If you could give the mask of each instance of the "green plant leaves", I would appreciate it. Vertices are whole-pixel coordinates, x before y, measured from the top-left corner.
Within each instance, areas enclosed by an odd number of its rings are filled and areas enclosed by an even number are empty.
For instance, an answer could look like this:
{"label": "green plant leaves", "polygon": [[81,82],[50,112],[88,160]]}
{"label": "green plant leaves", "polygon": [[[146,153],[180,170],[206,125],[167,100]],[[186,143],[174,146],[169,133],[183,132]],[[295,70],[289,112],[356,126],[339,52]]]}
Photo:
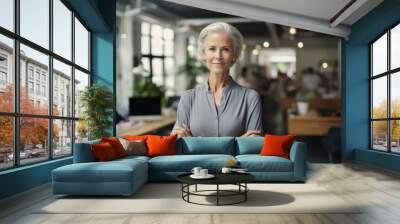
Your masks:
{"label": "green plant leaves", "polygon": [[80,93],[80,97],[79,106],[83,109],[81,118],[85,121],[88,128],[89,134],[89,139],[96,139],[102,137],[109,136],[109,132],[107,130],[111,127],[112,123],[112,119],[113,111],[112,112],[113,104],[113,99],[112,92],[104,85],[100,84],[96,84],[86,88]]}

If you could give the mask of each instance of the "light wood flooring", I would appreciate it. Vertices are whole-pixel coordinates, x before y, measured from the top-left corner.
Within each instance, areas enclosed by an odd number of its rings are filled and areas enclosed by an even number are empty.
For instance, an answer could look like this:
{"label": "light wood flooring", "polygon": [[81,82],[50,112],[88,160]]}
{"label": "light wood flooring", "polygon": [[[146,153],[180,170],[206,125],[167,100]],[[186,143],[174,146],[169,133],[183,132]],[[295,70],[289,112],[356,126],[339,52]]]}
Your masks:
{"label": "light wood flooring", "polygon": [[357,163],[347,163],[343,164],[309,164],[309,172],[308,183],[316,183],[335,193],[349,203],[356,202],[362,202],[367,205],[362,209],[361,213],[351,214],[240,214],[38,214],[33,212],[37,208],[53,200],[49,184],[7,199],[0,202],[0,223],[25,223],[29,224],[74,223],[93,224],[97,223],[112,224],[162,224],[215,224],[226,223],[230,224],[289,223],[311,224],[316,223],[363,223],[396,224],[400,223],[400,174],[391,172]]}

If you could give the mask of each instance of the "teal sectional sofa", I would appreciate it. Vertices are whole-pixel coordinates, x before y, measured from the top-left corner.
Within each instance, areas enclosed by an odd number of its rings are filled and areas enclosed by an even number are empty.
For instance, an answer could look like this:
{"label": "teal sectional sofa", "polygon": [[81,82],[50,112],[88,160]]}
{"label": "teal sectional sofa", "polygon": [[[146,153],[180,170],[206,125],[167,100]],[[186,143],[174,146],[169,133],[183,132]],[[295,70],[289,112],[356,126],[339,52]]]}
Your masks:
{"label": "teal sectional sofa", "polygon": [[75,144],[74,163],[52,170],[52,185],[54,194],[83,195],[132,195],[143,185],[148,182],[175,181],[178,175],[189,172],[194,167],[199,166],[208,169],[212,172],[219,172],[228,160],[235,159],[241,167],[246,169],[256,177],[256,181],[263,182],[274,182],[278,181],[293,182],[306,182],[306,163],[307,149],[305,143],[295,141],[291,148],[290,159],[272,156],[262,156],[258,155],[263,145],[263,137],[187,137],[177,140],[177,155],[151,157],[141,156],[128,156],[121,159],[105,162],[96,162],[89,145],[99,142],[95,141]]}

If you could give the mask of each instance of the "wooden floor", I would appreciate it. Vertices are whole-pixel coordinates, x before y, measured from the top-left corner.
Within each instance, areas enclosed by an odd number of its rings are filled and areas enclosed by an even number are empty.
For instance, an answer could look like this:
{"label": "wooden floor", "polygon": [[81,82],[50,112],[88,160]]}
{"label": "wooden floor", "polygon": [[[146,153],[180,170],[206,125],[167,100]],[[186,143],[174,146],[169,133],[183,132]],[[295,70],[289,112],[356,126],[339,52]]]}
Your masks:
{"label": "wooden floor", "polygon": [[309,164],[310,168],[308,182],[318,184],[333,192],[350,203],[354,201],[366,204],[361,213],[353,214],[235,214],[122,214],[34,214],[35,209],[53,200],[49,186],[43,186],[31,191],[0,202],[0,223],[26,223],[30,224],[71,223],[79,223],[90,224],[94,223],[115,224],[158,224],[184,224],[188,223],[197,224],[214,224],[227,223],[231,224],[288,223],[302,223],[306,224],[321,223],[363,223],[396,224],[400,223],[400,174],[391,172],[357,163],[347,163],[345,164]]}

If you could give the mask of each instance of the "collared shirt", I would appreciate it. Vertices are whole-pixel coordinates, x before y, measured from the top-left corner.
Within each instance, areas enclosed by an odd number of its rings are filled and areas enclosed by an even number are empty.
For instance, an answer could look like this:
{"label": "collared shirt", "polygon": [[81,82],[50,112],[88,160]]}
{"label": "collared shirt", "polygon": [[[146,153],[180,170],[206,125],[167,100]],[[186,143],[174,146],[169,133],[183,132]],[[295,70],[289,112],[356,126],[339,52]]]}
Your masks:
{"label": "collared shirt", "polygon": [[203,84],[193,89],[184,91],[179,102],[177,113],[177,119],[174,128],[181,127],[185,124],[189,127],[193,136],[240,136],[250,130],[257,130],[262,132],[262,109],[260,95],[254,90],[239,85],[231,77],[229,83],[224,87],[221,99],[221,103],[218,111],[216,106],[213,92],[209,89],[208,80]]}

